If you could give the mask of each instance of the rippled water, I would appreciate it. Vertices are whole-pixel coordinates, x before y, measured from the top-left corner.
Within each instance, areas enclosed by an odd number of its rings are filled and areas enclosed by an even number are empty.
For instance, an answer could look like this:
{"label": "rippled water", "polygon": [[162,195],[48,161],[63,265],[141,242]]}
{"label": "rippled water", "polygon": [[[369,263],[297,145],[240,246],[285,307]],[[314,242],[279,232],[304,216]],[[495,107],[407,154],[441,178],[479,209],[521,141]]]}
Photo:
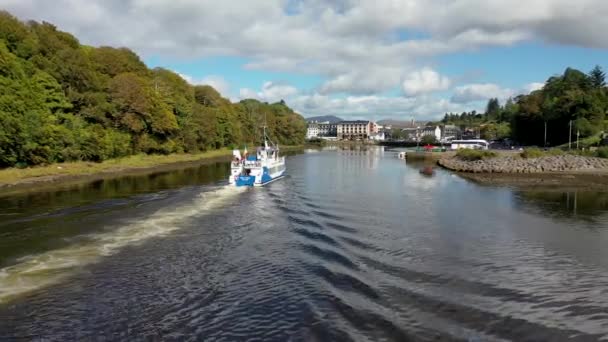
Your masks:
{"label": "rippled water", "polygon": [[418,172],[423,164],[407,164],[380,148],[311,151],[287,158],[289,176],[264,188],[236,189],[225,186],[226,163],[152,176],[132,177],[42,193],[0,198],[0,340],[220,340],[364,340],[571,341],[608,340],[608,192],[535,192],[475,185],[441,169],[429,177]]}

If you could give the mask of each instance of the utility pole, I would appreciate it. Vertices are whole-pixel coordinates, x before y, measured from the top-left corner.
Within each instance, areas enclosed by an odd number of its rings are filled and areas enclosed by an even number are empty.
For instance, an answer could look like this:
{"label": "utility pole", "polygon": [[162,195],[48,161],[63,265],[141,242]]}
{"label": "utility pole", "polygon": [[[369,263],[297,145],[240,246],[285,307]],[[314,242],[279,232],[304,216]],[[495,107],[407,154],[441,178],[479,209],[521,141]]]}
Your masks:
{"label": "utility pole", "polygon": [[571,144],[572,128],[572,120],[570,120],[569,125],[569,150],[571,150]]}
{"label": "utility pole", "polygon": [[576,148],[578,151],[579,147],[579,138],[580,132],[581,131],[577,130],[577,135]]}
{"label": "utility pole", "polygon": [[544,124],[544,147],[547,147],[547,121],[545,121]]}

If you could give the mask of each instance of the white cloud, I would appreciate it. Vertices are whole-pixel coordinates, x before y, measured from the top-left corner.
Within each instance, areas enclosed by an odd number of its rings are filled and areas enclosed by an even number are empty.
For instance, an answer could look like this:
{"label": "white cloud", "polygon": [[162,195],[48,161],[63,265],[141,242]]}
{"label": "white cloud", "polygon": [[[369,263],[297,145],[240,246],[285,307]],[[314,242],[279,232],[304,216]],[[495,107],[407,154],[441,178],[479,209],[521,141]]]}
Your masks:
{"label": "white cloud", "polygon": [[298,112],[306,116],[322,115],[330,113],[346,119],[367,119],[378,120],[386,118],[405,119],[415,118],[420,120],[435,119],[442,117],[444,113],[453,111],[456,112],[467,109],[462,104],[453,103],[448,100],[437,98],[433,96],[420,96],[415,98],[391,97],[371,95],[365,96],[350,96],[342,98],[337,98],[319,94],[314,94],[310,95],[300,95],[285,101]]}
{"label": "white cloud", "polygon": [[230,90],[229,84],[223,77],[215,75],[205,76],[202,80],[201,79],[199,84],[208,85],[213,87],[214,88],[224,96],[229,96],[229,88]]}
{"label": "white cloud", "polygon": [[[365,1],[341,0],[249,0],[245,2],[201,0],[54,0],[0,0],[0,6],[23,19],[45,20],[56,24],[60,29],[73,33],[85,44],[126,46],[145,56],[180,57],[192,60],[212,56],[237,56],[247,60],[246,69],[314,75],[323,80],[310,96],[289,85],[270,83],[260,90],[240,89],[239,97],[253,97],[268,101],[277,101],[283,98],[298,99],[300,105],[320,102],[316,110],[332,110],[357,113],[391,110],[384,104],[394,105],[397,111],[433,115],[443,107],[458,107],[462,104],[494,97],[504,98],[516,92],[490,83],[467,84],[456,88],[450,100],[442,100],[426,96],[430,92],[448,89],[450,80],[431,69],[416,70],[438,56],[494,46],[508,46],[532,40],[594,48],[608,48],[608,19],[608,0],[387,0]],[[225,96],[229,96],[230,86],[219,75],[191,82],[212,85]],[[417,98],[393,99],[376,95],[400,88],[405,95]],[[406,39],[401,36],[402,32],[415,34]],[[345,98],[330,97],[338,93],[345,94]],[[528,85],[524,90],[530,90],[537,86]]]}
{"label": "white cloud", "polygon": [[545,84],[540,82],[533,82],[524,86],[523,91],[524,89],[525,93],[529,93],[533,91],[538,90],[543,88]]}
{"label": "white cloud", "polygon": [[229,97],[230,96],[229,92],[230,88],[229,84],[223,77],[216,75],[208,75],[201,79],[196,79],[186,74],[178,73],[181,77],[189,83],[193,85],[208,85],[212,87],[225,97]]}
{"label": "white cloud", "polygon": [[[84,0],[0,0],[0,6],[24,19],[47,20],[76,35],[86,44],[129,46],[139,53],[194,58],[209,56],[242,56],[252,60],[246,67],[255,69],[311,73],[325,77],[329,80],[319,88],[322,93],[349,92],[356,94],[378,93],[397,86],[404,73],[424,63],[428,57],[494,45],[510,45],[531,39],[596,48],[608,48],[608,40],[603,32],[608,32],[608,2],[603,0],[515,0],[511,1],[483,0],[416,0],[338,1],[302,0],[295,3],[282,0],[250,0],[246,2],[199,0]],[[420,37],[400,40],[396,32],[420,32]],[[287,5],[292,12],[287,14]]]}
{"label": "white cloud", "polygon": [[450,85],[450,82],[448,78],[441,75],[435,71],[429,68],[424,68],[420,70],[413,72],[406,76],[406,77],[402,83],[402,87],[403,91],[406,96],[413,96],[448,89]]}
{"label": "white cloud", "polygon": [[261,91],[257,92],[248,88],[241,88],[239,96],[242,99],[250,98],[257,99],[262,101],[271,102],[275,102],[286,99],[298,93],[298,89],[288,84],[275,83],[268,81],[263,84]]}
{"label": "white cloud", "polygon": [[308,93],[298,92],[296,88],[286,84],[265,82],[259,91],[247,88],[240,89],[239,99],[252,98],[268,102],[275,102],[282,99],[297,112],[305,116],[311,116],[333,114],[344,118],[359,119],[369,119],[378,120],[386,118],[394,118],[409,119],[414,118],[422,120],[441,118],[445,112],[469,110],[470,105],[456,103],[430,95],[423,95],[415,97],[400,97],[369,95],[338,96],[323,94],[318,92]]}
{"label": "white cloud", "polygon": [[499,85],[490,83],[485,83],[481,84],[469,84],[461,86],[455,88],[451,101],[457,103],[468,103],[478,101],[484,101],[493,98],[497,98],[502,101],[514,95],[516,91],[506,88],[501,88]]}
{"label": "white cloud", "polygon": [[393,88],[399,82],[400,72],[400,68],[382,67],[374,67],[367,70],[357,70],[337,75],[333,78],[323,84],[320,89],[320,93],[325,94],[345,92],[353,94],[372,94],[381,91]]}

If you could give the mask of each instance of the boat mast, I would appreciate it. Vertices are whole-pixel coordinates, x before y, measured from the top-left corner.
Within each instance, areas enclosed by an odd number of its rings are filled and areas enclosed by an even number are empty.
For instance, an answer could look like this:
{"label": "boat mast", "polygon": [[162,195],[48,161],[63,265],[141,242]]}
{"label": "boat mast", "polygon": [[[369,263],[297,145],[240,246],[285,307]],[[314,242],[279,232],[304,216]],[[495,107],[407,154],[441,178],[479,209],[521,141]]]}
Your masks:
{"label": "boat mast", "polygon": [[277,143],[276,145],[268,136],[267,131],[266,133],[267,126],[266,113],[264,113],[264,119],[263,132],[264,146],[265,150],[269,150],[269,143],[275,150],[275,154],[278,158],[278,152],[279,148]]}
{"label": "boat mast", "polygon": [[265,150],[268,150],[268,146],[266,130],[267,126],[267,117],[265,112],[264,115],[264,119],[263,132],[264,146]]}

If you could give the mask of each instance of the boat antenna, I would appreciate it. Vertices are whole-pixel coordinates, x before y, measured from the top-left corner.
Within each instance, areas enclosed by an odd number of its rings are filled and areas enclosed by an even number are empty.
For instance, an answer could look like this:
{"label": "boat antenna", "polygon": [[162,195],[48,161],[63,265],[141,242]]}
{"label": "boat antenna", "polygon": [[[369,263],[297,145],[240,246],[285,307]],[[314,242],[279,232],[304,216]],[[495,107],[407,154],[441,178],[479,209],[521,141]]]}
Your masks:
{"label": "boat antenna", "polygon": [[264,120],[263,131],[264,145],[265,149],[268,149],[268,143],[276,149],[278,149],[278,145],[275,144],[269,137],[266,130],[267,126],[266,113],[264,113]]}
{"label": "boat antenna", "polygon": [[267,135],[266,131],[267,125],[267,115],[268,114],[264,113],[264,120],[263,131],[264,145],[265,149],[268,149]]}

